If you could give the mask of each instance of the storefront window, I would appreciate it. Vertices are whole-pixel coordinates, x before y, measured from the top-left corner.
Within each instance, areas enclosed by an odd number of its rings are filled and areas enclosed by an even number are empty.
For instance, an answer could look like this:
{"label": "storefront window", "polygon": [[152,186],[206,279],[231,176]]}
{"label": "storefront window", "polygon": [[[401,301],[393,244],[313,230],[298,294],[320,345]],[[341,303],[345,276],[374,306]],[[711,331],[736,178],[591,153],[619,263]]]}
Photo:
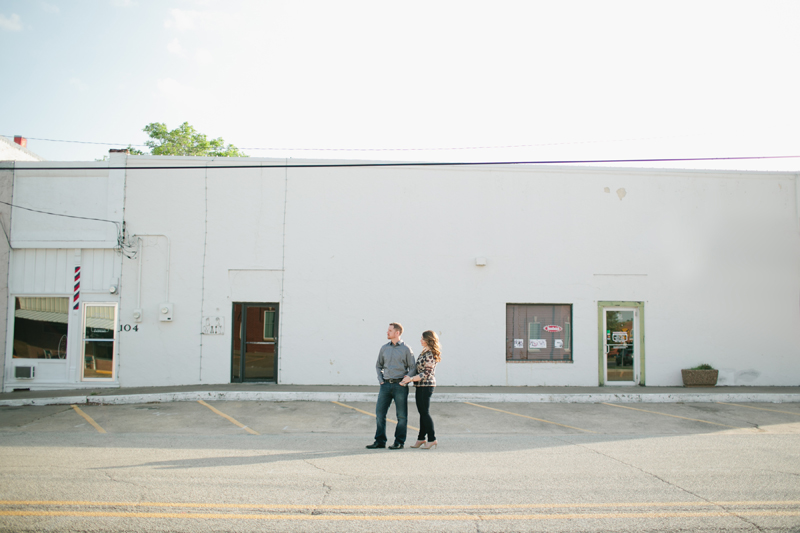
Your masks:
{"label": "storefront window", "polygon": [[40,359],[65,359],[67,347],[69,308],[69,297],[15,297],[13,358]]}
{"label": "storefront window", "polygon": [[572,306],[568,304],[507,304],[506,355],[506,360],[510,362],[572,362],[572,327]]}

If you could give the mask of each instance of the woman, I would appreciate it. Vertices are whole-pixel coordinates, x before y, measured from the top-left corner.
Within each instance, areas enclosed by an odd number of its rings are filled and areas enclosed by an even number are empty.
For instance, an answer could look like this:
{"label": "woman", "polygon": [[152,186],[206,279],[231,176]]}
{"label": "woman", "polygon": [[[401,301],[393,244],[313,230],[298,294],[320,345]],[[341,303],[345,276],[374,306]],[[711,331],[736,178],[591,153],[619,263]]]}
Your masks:
{"label": "woman", "polygon": [[435,368],[440,359],[441,351],[438,336],[434,331],[424,331],[421,339],[422,351],[419,355],[416,364],[417,374],[409,380],[415,382],[415,396],[417,409],[420,416],[420,429],[417,442],[410,448],[419,448],[430,449],[438,445],[435,435],[433,421],[429,413],[430,400],[435,388]]}

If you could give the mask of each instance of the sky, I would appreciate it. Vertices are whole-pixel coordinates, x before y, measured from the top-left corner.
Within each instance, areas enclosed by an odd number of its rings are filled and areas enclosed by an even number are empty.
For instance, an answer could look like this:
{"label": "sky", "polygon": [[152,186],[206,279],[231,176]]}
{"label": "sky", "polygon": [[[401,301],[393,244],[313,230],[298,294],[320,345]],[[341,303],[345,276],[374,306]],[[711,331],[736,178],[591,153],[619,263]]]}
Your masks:
{"label": "sky", "polygon": [[[732,157],[800,155],[800,0],[703,1],[437,0],[395,2],[331,0],[0,0],[0,76],[4,79],[0,107],[0,136],[27,136],[29,149],[50,161],[101,160],[110,148],[141,145],[148,139],[142,128],[152,122],[163,122],[172,130],[185,121],[211,138],[220,137],[256,157],[462,162]],[[800,158],[727,161],[629,164],[619,166],[799,171]]]}

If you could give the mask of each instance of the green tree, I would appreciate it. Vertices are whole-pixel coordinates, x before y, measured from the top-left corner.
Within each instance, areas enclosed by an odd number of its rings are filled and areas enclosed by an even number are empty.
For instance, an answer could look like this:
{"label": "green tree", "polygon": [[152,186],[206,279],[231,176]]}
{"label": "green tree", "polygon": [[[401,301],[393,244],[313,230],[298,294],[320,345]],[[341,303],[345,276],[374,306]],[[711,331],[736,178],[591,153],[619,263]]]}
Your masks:
{"label": "green tree", "polygon": [[144,155],[146,154],[142,151],[138,149],[133,147],[129,144],[127,148],[129,152],[130,155]]}
{"label": "green tree", "polygon": [[249,157],[231,144],[225,145],[223,138],[208,139],[206,135],[199,133],[187,122],[170,132],[164,123],[149,123],[143,130],[152,138],[144,143],[150,148],[152,155],[187,156],[234,157]]}

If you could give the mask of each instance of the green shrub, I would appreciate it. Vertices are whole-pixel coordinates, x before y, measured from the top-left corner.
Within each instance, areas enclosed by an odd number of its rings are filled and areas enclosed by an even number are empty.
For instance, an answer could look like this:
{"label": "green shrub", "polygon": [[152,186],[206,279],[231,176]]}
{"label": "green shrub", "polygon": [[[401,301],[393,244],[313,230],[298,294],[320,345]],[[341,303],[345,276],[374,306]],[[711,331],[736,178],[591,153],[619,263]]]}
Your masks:
{"label": "green shrub", "polygon": [[714,369],[711,365],[707,364],[702,364],[690,369],[693,370],[714,370]]}

